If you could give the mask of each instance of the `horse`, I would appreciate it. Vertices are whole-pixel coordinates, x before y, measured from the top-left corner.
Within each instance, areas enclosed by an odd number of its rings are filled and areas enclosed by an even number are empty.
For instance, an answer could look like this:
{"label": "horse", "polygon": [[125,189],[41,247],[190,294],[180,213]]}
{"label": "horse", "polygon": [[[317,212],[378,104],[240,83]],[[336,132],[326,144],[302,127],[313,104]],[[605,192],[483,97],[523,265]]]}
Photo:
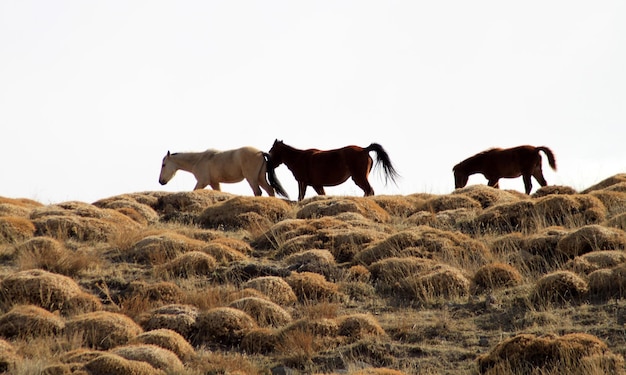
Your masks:
{"label": "horse", "polygon": [[545,152],[551,168],[556,171],[556,161],[553,153],[549,148],[544,146],[536,147],[528,145],[524,145],[507,149],[495,148],[489,149],[479,153],[464,160],[453,167],[453,171],[455,180],[455,188],[461,188],[467,185],[469,176],[473,174],[480,173],[488,180],[488,185],[495,188],[499,188],[499,178],[516,178],[522,176],[524,182],[526,194],[530,194],[532,187],[531,176],[535,178],[542,187],[548,185],[542,173],[542,159],[540,151]]}
{"label": "horse", "polygon": [[[197,181],[194,190],[203,189],[209,184],[213,190],[220,191],[220,183],[236,183],[246,179],[252,189],[255,196],[262,196],[261,188],[266,191],[269,196],[275,196],[275,192],[284,197],[289,197],[275,175],[274,169],[267,168],[269,154],[252,147],[248,146],[225,151],[210,149],[203,152],[197,152],[167,153],[163,159],[159,179],[161,185],[167,184],[179,169],[192,173]],[[266,172],[269,181],[266,178]]]}
{"label": "horse", "polygon": [[373,166],[373,160],[369,153],[374,150],[376,154],[376,165],[382,164],[386,182],[390,179],[394,182],[399,175],[391,162],[387,153],[379,143],[373,143],[364,148],[353,145],[331,150],[306,149],[302,150],[286,145],[283,141],[275,140],[273,145],[269,152],[269,159],[268,168],[273,169],[284,163],[292,173],[298,183],[299,194],[298,201],[303,199],[308,186],[312,186],[318,195],[325,195],[324,186],[335,186],[344,182],[351,176],[355,184],[363,190],[365,196],[374,196],[374,191],[367,178]]}

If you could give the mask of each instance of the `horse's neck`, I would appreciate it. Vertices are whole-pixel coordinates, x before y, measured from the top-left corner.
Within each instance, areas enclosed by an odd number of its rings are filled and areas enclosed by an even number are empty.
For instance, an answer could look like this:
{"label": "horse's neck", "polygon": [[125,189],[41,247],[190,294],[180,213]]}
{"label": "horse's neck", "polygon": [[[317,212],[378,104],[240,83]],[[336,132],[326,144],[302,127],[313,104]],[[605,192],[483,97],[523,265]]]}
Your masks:
{"label": "horse's neck", "polygon": [[464,163],[463,168],[467,174],[471,174],[478,173],[482,172],[482,169],[484,154],[479,154],[469,159]]}
{"label": "horse's neck", "polygon": [[289,167],[290,165],[294,165],[299,162],[303,155],[307,154],[307,150],[302,150],[294,148],[290,146],[285,145],[283,152],[289,155],[287,158],[283,157],[283,163]]}
{"label": "horse's neck", "polygon": [[191,172],[194,167],[198,162],[204,155],[204,152],[187,152],[183,153],[176,153],[171,156],[176,163],[179,169]]}

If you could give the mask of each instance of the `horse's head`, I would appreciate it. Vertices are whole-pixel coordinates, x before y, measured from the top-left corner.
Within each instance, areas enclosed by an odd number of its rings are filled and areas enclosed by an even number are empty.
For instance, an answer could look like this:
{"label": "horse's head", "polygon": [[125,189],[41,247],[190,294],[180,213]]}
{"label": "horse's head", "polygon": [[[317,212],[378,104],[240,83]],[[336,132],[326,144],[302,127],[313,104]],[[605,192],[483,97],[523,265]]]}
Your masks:
{"label": "horse's head", "polygon": [[453,168],[453,170],[455,181],[455,189],[461,188],[465,187],[467,183],[469,178],[469,174],[465,173],[458,165]]}
{"label": "horse's head", "polygon": [[275,168],[279,166],[279,165],[283,163],[283,150],[285,149],[285,145],[282,140],[278,140],[276,139],[273,144],[269,152],[270,168]]}
{"label": "horse's head", "polygon": [[162,165],[160,174],[159,179],[159,184],[163,185],[167,184],[175,174],[178,168],[176,166],[174,162],[172,162],[169,150],[162,161]]}

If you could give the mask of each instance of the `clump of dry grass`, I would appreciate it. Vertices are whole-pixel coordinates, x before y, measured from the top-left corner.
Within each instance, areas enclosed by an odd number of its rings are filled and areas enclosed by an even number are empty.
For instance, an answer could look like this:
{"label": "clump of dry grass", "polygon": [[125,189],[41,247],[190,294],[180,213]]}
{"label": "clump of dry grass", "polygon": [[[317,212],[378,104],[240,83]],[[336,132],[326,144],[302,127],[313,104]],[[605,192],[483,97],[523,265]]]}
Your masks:
{"label": "clump of dry grass", "polygon": [[141,239],[128,249],[122,250],[120,257],[123,260],[143,264],[158,265],[170,261],[187,252],[194,251],[201,251],[205,245],[204,241],[192,239],[183,235],[167,231],[159,234],[151,234]]}
{"label": "clump of dry grass", "polygon": [[322,302],[337,301],[340,297],[338,285],[334,283],[326,281],[323,275],[310,272],[303,272],[299,273],[293,273],[284,280],[289,284],[293,291],[301,302],[308,302],[313,301]]}
{"label": "clump of dry grass", "polygon": [[626,233],[618,229],[606,227],[599,225],[586,225],[575,230],[564,236],[558,241],[557,250],[561,253],[572,258],[592,251],[601,250],[611,250],[626,249]]}
{"label": "clump of dry grass", "polygon": [[35,234],[36,228],[32,221],[24,217],[12,216],[0,216],[0,243],[7,243],[12,244],[20,242],[30,238]]}
{"label": "clump of dry grass", "polygon": [[102,308],[101,302],[95,296],[83,291],[75,281],[68,277],[42,270],[27,270],[17,272],[9,275],[0,282],[0,304],[7,309],[16,304],[30,304],[38,306],[50,311],[59,311],[65,315],[98,310]]}
{"label": "clump of dry grass", "polygon": [[81,347],[81,348],[70,350],[63,353],[59,356],[59,360],[63,363],[70,364],[83,364],[102,355],[104,353],[99,350],[85,348]]}
{"label": "clump of dry grass", "polygon": [[147,307],[167,305],[172,304],[181,303],[185,301],[187,297],[187,293],[180,287],[174,283],[169,281],[163,281],[151,283],[143,281],[132,281],[124,290],[120,304],[123,312],[130,316],[134,316],[140,314]]}
{"label": "clump of dry grass", "polygon": [[65,328],[65,321],[58,315],[50,312],[40,307],[31,305],[16,305],[11,308],[12,309],[0,316],[0,336],[7,338],[34,339],[43,336],[51,336],[59,334]]}
{"label": "clump of dry grass", "polygon": [[617,174],[605,179],[594,185],[588,188],[583,190],[582,193],[586,194],[597,190],[601,190],[609,188],[614,185],[620,184],[626,182],[626,172],[621,174]]}
{"label": "clump of dry grass", "polygon": [[622,214],[617,215],[608,220],[605,224],[606,226],[620,229],[626,231],[626,213],[622,213]]}
{"label": "clump of dry grass", "polygon": [[581,274],[589,274],[594,271],[602,269],[612,268],[621,264],[626,263],[626,253],[622,250],[605,250],[603,251],[593,251],[577,257],[568,261],[564,266],[565,269]]}
{"label": "clump of dry grass", "polygon": [[434,268],[438,264],[434,260],[416,257],[391,257],[372,263],[368,268],[371,273],[372,278],[378,290],[384,293],[390,292],[393,294],[397,289],[399,282],[410,275],[415,275]]}
{"label": "clump of dry grass", "polygon": [[293,208],[283,200],[270,197],[249,197],[237,196],[225,201],[217,203],[206,208],[197,218],[197,223],[206,228],[242,229],[251,228],[268,228],[275,223],[290,216]]}
{"label": "clump of dry grass", "polygon": [[442,298],[456,298],[468,295],[469,291],[470,283],[469,279],[463,274],[462,270],[444,264],[440,264],[422,273],[410,275],[401,280],[398,290],[397,297],[407,297],[408,300],[423,303],[431,303],[436,302]]}
{"label": "clump of dry grass", "polygon": [[599,223],[606,218],[607,211],[601,201],[595,197],[588,195],[576,195],[550,195],[537,199],[535,206],[536,214],[544,221],[543,226],[562,226],[572,228],[586,225]]}
{"label": "clump of dry grass", "polygon": [[83,344],[90,348],[101,350],[107,350],[118,346],[127,344],[134,337],[143,332],[143,329],[129,317],[123,314],[104,311],[88,313],[75,316],[67,321],[64,332],[69,337],[82,337]]}
{"label": "clump of dry grass", "polygon": [[184,370],[184,366],[182,362],[174,352],[156,345],[146,344],[133,344],[129,345],[119,346],[111,349],[109,353],[115,354],[132,361],[139,361],[147,363],[154,368],[171,374],[182,373]]}
{"label": "clump of dry grass", "polygon": [[546,306],[552,303],[558,304],[572,302],[578,302],[587,296],[589,289],[588,282],[576,274],[570,271],[555,271],[542,277],[537,281],[531,294],[531,298],[537,305]]}
{"label": "clump of dry grass", "polygon": [[603,341],[592,335],[581,333],[573,333],[560,336],[551,334],[540,336],[529,334],[520,334],[502,341],[489,352],[478,357],[478,369],[480,374],[511,374],[534,373],[564,373],[577,374],[600,373],[623,373],[624,361],[622,357],[611,352]]}
{"label": "clump of dry grass", "polygon": [[373,243],[355,256],[354,261],[358,264],[368,265],[374,262],[391,257],[400,257],[413,256],[425,258],[432,258],[447,262],[454,262],[465,265],[472,264],[482,264],[490,257],[488,248],[481,242],[461,233],[442,230],[423,225],[393,234],[384,240]]}
{"label": "clump of dry grass", "polygon": [[184,362],[192,360],[196,355],[195,350],[187,340],[179,333],[173,330],[162,328],[164,329],[157,329],[144,332],[129,340],[129,344],[134,344],[155,345],[168,350],[176,354],[179,359]]}
{"label": "clump of dry grass", "polygon": [[378,321],[370,314],[358,313],[339,317],[337,320],[338,322],[338,334],[348,338],[349,342],[354,342],[369,337],[382,337],[386,336],[386,332],[380,325]]}
{"label": "clump of dry grass", "polygon": [[614,298],[622,298],[626,293],[626,264],[621,264],[613,268],[600,269],[592,272],[588,275],[589,283],[589,293],[591,297],[603,299]]}
{"label": "clump of dry grass", "polygon": [[472,280],[472,289],[476,294],[484,291],[520,285],[523,280],[522,276],[516,268],[508,264],[498,262],[494,262],[483,266],[476,271]]}
{"label": "clump of dry grass", "polygon": [[501,234],[519,231],[525,233],[535,231],[539,225],[533,201],[529,200],[523,200],[511,203],[504,203],[488,207],[474,219],[466,223],[462,223],[461,229],[466,233],[491,234]]}
{"label": "clump of dry grass", "polygon": [[221,242],[212,241],[204,247],[202,251],[206,253],[216,260],[219,264],[223,265],[227,265],[233,262],[238,262],[243,261],[247,259],[246,255],[240,251],[232,247],[225,243]]}
{"label": "clump of dry grass", "polygon": [[247,353],[256,354],[268,354],[274,352],[279,343],[279,338],[276,329],[266,328],[254,328],[246,333],[241,342],[241,349]]}
{"label": "clump of dry grass", "polygon": [[483,209],[481,203],[475,199],[467,195],[461,194],[450,194],[446,195],[437,195],[426,200],[424,208],[430,212],[437,213],[442,211],[462,209],[477,210]]}
{"label": "clump of dry grass", "polygon": [[386,211],[392,216],[401,217],[405,218],[424,208],[424,202],[426,199],[418,196],[380,195],[376,195],[369,198]]}
{"label": "clump of dry grass", "polygon": [[451,193],[454,195],[458,194],[465,195],[479,202],[483,209],[500,204],[510,204],[519,201],[520,199],[519,195],[511,193],[510,191],[493,188],[486,185],[475,184],[477,185],[470,185],[460,189],[456,189]]}
{"label": "clump of dry grass", "polygon": [[199,310],[196,306],[181,304],[170,304],[153,309],[148,312],[144,313],[137,317],[137,322],[142,326],[145,331],[151,331],[161,329],[166,329],[174,331],[189,340],[191,337],[199,314]]}
{"label": "clump of dry grass", "polygon": [[457,227],[462,225],[475,219],[480,210],[464,208],[441,211],[435,213],[428,211],[421,211],[417,212],[406,219],[406,223],[416,225],[416,226],[427,225],[433,228],[444,230],[456,230]]}
{"label": "clump of dry grass", "polygon": [[304,234],[296,236],[280,244],[274,254],[274,259],[282,259],[292,254],[306,250],[317,249],[322,249],[330,251],[335,258],[337,262],[352,262],[355,255],[359,253],[364,246],[386,238],[388,234],[380,231],[367,228],[347,226],[349,227],[331,228],[327,228],[316,230],[309,234]]}
{"label": "clump of dry grass", "polygon": [[132,195],[125,194],[99,200],[93,203],[93,205],[100,208],[113,209],[127,216],[142,225],[154,224],[159,222],[159,215],[152,207],[147,204],[138,202]]}
{"label": "clump of dry grass", "polygon": [[193,344],[200,346],[212,346],[223,347],[238,346],[247,332],[257,327],[255,320],[249,315],[241,310],[229,307],[217,307],[199,314],[196,321],[195,331],[193,334]]}
{"label": "clump of dry grass", "polygon": [[355,197],[339,197],[317,196],[300,202],[301,208],[296,212],[296,217],[300,219],[308,219],[317,218],[325,216],[336,216],[345,213],[357,213],[375,222],[384,223],[390,221],[390,215],[373,200],[367,198]]}
{"label": "clump of dry grass", "polygon": [[251,288],[259,291],[271,301],[282,306],[291,305],[295,303],[298,298],[290,284],[282,278],[277,276],[262,276],[247,281],[243,286],[247,288]]}
{"label": "clump of dry grass", "polygon": [[165,194],[159,197],[154,208],[167,217],[177,213],[184,213],[199,214],[207,207],[234,197],[234,195],[229,193],[205,189],[191,191]]}
{"label": "clump of dry grass", "polygon": [[165,375],[164,371],[156,369],[146,362],[140,361],[130,360],[118,355],[111,353],[104,353],[85,363],[84,367],[89,374],[105,374],[128,375]]}
{"label": "clump of dry grass", "polygon": [[[606,216],[609,219],[626,212],[626,182],[619,184],[625,187],[624,191],[605,190],[593,191],[588,195],[598,199],[603,204],[607,211]],[[613,185],[617,187],[619,185]]]}
{"label": "clump of dry grass", "polygon": [[551,185],[540,187],[536,192],[531,195],[534,198],[539,198],[544,197],[550,195],[572,195],[577,194],[577,191],[571,187],[567,186]]}
{"label": "clump of dry grass", "polygon": [[288,266],[292,267],[309,263],[322,264],[326,264],[326,265],[335,263],[335,259],[331,252],[327,250],[321,249],[314,249],[308,250],[289,255],[283,260]]}
{"label": "clump of dry grass", "polygon": [[34,209],[31,213],[30,218],[35,226],[37,235],[45,235],[61,239],[72,239],[80,241],[97,241],[106,242],[131,228],[139,230],[142,226],[127,216],[111,209],[102,209],[92,205],[80,202],[67,202]]}
{"label": "clump of dry grass", "polygon": [[101,263],[101,259],[92,252],[81,249],[68,249],[63,243],[53,238],[44,236],[42,237],[35,237],[15,246],[15,261],[16,265],[19,270],[39,269],[68,276],[74,276],[85,270],[96,266]]}
{"label": "clump of dry grass", "polygon": [[10,343],[4,339],[0,339],[0,372],[6,373],[15,369],[16,365],[22,361],[22,356],[18,354],[14,346]]}
{"label": "clump of dry grass", "polygon": [[188,278],[202,275],[207,276],[216,271],[218,264],[214,257],[201,251],[191,251],[177,257],[174,259],[164,264],[155,267],[155,271],[156,275],[164,276],[168,278]]}
{"label": "clump of dry grass", "polygon": [[260,327],[280,327],[286,325],[292,321],[291,315],[287,311],[277,304],[263,298],[255,297],[245,297],[232,302],[227,306],[244,311],[246,313],[256,320],[257,325]]}

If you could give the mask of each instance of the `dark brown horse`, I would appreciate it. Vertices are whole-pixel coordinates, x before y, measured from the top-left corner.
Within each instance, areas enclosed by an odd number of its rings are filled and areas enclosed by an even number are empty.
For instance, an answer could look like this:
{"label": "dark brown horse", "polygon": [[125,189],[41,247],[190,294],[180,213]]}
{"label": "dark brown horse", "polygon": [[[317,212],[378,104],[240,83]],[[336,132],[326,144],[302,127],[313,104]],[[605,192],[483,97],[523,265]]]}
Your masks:
{"label": "dark brown horse", "polygon": [[312,186],[319,196],[325,194],[324,186],[335,186],[344,182],[350,177],[364,192],[366,197],[374,195],[374,191],[367,178],[373,166],[373,158],[368,154],[372,151],[376,152],[376,165],[382,163],[386,180],[390,179],[394,182],[399,175],[393,166],[387,153],[380,144],[374,143],[365,148],[357,146],[347,146],[342,148],[324,151],[316,149],[301,150],[287,145],[276,139],[269,153],[268,169],[273,169],[283,163],[290,169],[298,183],[299,194],[298,201],[303,199],[308,186]]}
{"label": "dark brown horse", "polygon": [[457,164],[453,169],[455,180],[455,188],[462,188],[467,184],[469,176],[476,173],[482,173],[488,181],[488,185],[493,187],[498,188],[498,183],[500,178],[514,178],[523,176],[526,194],[530,194],[532,188],[531,175],[535,178],[542,187],[548,185],[542,173],[542,158],[539,152],[543,151],[548,158],[549,164],[552,169],[556,171],[556,162],[553,152],[548,148],[544,146],[537,147],[525,145],[507,149],[495,148],[484,151],[473,156]]}

